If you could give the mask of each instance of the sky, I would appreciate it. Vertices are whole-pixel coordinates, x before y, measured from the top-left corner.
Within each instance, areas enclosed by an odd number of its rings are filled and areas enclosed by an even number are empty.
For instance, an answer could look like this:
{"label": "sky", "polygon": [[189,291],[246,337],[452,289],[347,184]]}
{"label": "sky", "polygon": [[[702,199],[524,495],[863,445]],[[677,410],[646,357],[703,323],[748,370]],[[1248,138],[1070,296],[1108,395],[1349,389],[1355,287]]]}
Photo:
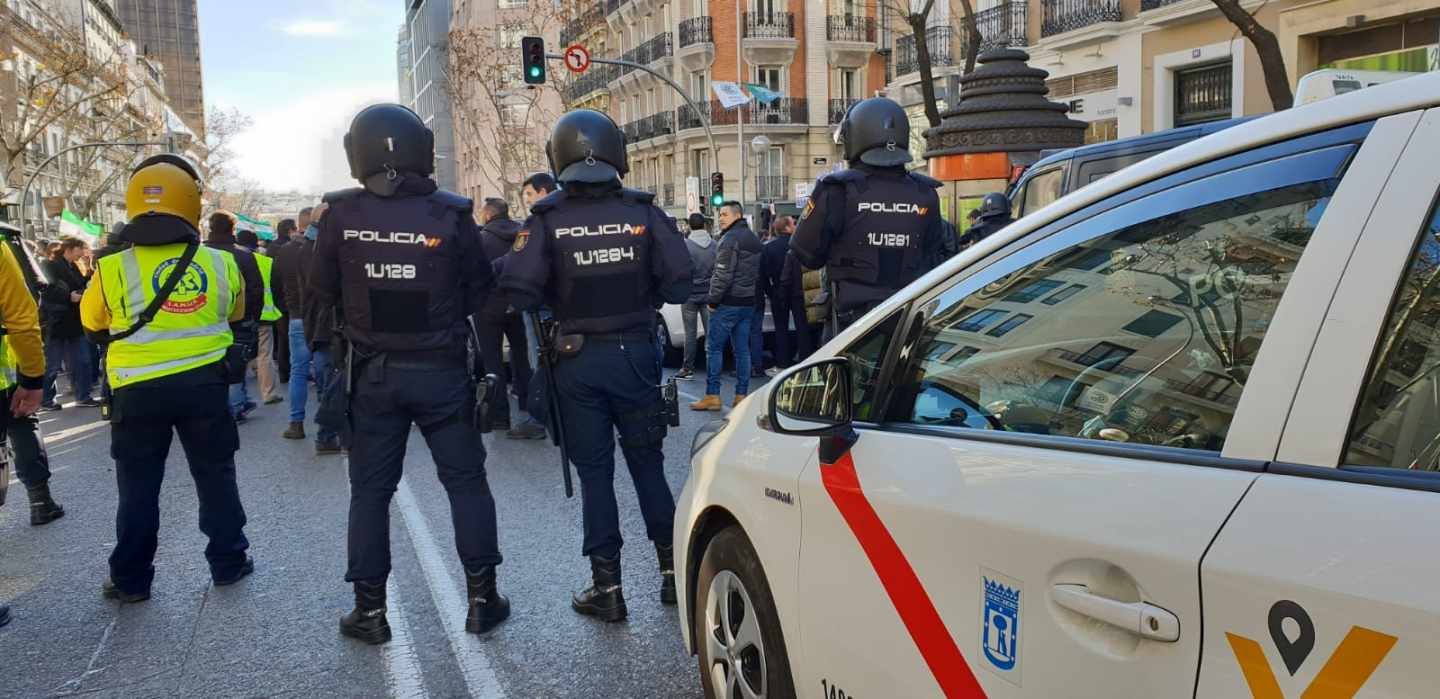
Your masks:
{"label": "sky", "polygon": [[354,114],[366,104],[397,100],[396,37],[405,17],[403,0],[199,0],[198,9],[206,107],[237,108],[254,119],[253,127],[235,140],[236,159],[231,170],[268,190],[318,192],[352,186],[339,142]]}

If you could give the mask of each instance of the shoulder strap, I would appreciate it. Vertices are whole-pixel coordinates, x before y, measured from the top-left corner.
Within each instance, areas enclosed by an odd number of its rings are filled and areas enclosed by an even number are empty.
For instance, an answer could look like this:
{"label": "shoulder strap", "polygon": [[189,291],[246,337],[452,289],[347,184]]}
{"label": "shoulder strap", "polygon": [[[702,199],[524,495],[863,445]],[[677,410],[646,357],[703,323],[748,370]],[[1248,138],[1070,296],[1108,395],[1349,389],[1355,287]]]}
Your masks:
{"label": "shoulder strap", "polygon": [[122,340],[132,336],[152,321],[184,275],[196,254],[200,244],[191,241],[187,246],[177,264],[155,296],[131,326],[124,331],[110,336],[110,342]]}

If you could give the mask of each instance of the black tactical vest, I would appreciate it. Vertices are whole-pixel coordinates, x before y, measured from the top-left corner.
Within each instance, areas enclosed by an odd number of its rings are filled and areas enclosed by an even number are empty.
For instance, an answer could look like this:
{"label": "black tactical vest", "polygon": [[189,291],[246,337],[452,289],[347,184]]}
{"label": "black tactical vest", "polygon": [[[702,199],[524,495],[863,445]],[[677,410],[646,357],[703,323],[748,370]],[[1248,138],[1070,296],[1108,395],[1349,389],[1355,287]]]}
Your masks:
{"label": "black tactical vest", "polygon": [[457,244],[462,216],[469,216],[473,206],[470,200],[442,190],[428,195],[382,198],[358,189],[330,196],[329,229],[340,236],[338,252],[346,336],[360,348],[391,353],[453,351],[463,355],[465,339],[464,314],[465,303],[459,279],[460,262]]}
{"label": "black tactical vest", "polygon": [[594,198],[571,196],[559,197],[552,208],[537,207],[535,211],[542,219],[548,232],[553,272],[551,292],[555,315],[564,333],[650,332],[655,318],[655,293],[651,268],[651,236],[663,232],[650,194],[627,189]]}

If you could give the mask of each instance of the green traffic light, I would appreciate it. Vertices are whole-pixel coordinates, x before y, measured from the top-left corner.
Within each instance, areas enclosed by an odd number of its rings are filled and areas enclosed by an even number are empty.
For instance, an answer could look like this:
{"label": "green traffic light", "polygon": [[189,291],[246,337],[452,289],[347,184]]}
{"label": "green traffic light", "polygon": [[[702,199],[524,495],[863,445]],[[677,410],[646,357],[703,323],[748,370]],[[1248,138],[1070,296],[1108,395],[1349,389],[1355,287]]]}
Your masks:
{"label": "green traffic light", "polygon": [[532,66],[529,70],[530,75],[533,77],[539,77],[541,74],[541,68],[537,66]]}
{"label": "green traffic light", "polygon": [[723,196],[718,194],[712,196],[711,201],[713,206],[720,206],[723,202]]}

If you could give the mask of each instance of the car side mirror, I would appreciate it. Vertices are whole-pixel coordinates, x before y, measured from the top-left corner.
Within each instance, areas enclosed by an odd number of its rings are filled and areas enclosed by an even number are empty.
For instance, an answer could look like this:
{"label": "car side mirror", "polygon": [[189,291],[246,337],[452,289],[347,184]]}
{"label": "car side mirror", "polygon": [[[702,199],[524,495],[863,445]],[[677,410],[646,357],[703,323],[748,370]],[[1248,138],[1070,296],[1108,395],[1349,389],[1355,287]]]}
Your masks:
{"label": "car side mirror", "polygon": [[770,392],[768,411],[768,428],[780,434],[803,436],[829,436],[849,431],[852,420],[852,398],[849,359],[838,357],[807,365],[780,377],[777,387]]}

